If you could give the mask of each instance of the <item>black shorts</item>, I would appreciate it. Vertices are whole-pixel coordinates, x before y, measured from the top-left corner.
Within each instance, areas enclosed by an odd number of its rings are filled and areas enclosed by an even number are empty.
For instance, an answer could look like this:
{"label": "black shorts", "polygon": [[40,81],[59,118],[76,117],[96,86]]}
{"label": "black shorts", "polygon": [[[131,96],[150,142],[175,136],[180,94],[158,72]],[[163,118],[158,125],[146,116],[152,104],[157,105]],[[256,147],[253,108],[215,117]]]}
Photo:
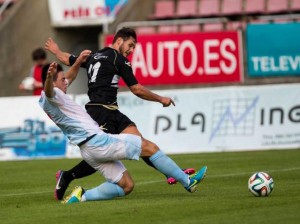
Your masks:
{"label": "black shorts", "polygon": [[129,126],[134,125],[135,127],[135,123],[133,122],[125,115],[118,110],[110,110],[104,107],[99,105],[100,106],[86,106],[87,113],[101,126],[105,129],[102,130],[107,133],[114,134],[120,134],[123,130]]}

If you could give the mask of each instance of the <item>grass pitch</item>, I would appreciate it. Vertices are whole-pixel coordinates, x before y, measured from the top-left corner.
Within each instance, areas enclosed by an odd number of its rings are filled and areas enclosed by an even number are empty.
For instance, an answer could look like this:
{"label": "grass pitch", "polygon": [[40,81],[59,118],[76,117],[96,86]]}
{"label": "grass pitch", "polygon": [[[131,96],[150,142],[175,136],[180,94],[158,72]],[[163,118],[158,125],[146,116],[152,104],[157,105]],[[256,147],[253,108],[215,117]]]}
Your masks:
{"label": "grass pitch", "polygon": [[[134,191],[128,196],[108,201],[87,202],[68,205],[63,205],[53,199],[53,191],[55,184],[55,174],[58,169],[67,169],[78,163],[78,159],[41,160],[6,162],[0,162],[0,224],[33,223],[78,223],[82,224],[103,223],[141,223],[145,224],[192,223],[282,223],[286,224],[299,223],[300,217],[300,150],[276,150],[270,151],[190,154],[184,155],[170,155],[182,168],[192,167],[199,168],[204,165],[208,166],[206,179],[199,186],[197,192],[193,194],[189,193],[179,184],[172,186],[167,185],[163,176],[142,162],[125,161],[126,166],[132,175],[136,183]],[[261,198],[252,196],[247,187],[248,178],[256,171],[264,171],[270,174],[274,180],[274,190],[269,197]],[[89,177],[73,181],[67,192],[68,194],[74,186],[80,185],[87,189],[98,185],[104,181],[98,173]]]}

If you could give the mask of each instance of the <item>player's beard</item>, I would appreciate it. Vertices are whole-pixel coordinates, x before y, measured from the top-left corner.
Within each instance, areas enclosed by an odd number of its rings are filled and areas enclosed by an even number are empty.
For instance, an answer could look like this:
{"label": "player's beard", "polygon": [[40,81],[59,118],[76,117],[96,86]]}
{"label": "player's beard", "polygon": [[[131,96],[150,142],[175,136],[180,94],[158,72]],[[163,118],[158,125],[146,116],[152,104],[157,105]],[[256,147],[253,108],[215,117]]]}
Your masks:
{"label": "player's beard", "polygon": [[128,57],[130,53],[131,52],[127,53],[129,52],[125,52],[124,48],[124,44],[123,42],[120,46],[119,51],[124,57]]}

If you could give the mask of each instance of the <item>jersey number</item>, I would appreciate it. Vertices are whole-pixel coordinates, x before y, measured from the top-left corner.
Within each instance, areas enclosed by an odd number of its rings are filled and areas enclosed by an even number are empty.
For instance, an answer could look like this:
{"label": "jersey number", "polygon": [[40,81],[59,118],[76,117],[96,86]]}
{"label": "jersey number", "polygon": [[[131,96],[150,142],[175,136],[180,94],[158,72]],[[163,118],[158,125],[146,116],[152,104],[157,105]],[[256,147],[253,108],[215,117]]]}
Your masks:
{"label": "jersey number", "polygon": [[91,64],[88,71],[89,79],[89,83],[97,82],[96,81],[96,80],[99,68],[100,68],[101,64],[102,63],[98,62],[97,63],[93,65]]}

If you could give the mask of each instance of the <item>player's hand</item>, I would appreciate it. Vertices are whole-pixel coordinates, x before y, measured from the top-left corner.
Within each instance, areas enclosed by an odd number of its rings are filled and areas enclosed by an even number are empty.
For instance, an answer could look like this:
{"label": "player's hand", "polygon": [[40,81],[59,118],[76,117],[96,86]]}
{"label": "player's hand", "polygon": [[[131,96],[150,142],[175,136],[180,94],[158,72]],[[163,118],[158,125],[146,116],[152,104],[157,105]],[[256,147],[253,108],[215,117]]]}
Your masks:
{"label": "player's hand", "polygon": [[48,39],[45,44],[44,48],[49,51],[55,55],[60,51],[60,50],[57,44],[52,38],[48,38]]}
{"label": "player's hand", "polygon": [[167,97],[163,97],[161,98],[161,102],[163,106],[163,107],[167,107],[171,105],[171,103],[174,107],[175,105],[175,104],[173,100],[171,98]]}
{"label": "player's hand", "polygon": [[76,59],[79,60],[80,63],[84,63],[89,55],[91,54],[91,51],[89,50],[83,50],[80,54],[78,58]]}
{"label": "player's hand", "polygon": [[52,75],[56,74],[57,70],[57,63],[56,62],[52,62],[49,67],[47,74],[51,76],[54,76]]}

